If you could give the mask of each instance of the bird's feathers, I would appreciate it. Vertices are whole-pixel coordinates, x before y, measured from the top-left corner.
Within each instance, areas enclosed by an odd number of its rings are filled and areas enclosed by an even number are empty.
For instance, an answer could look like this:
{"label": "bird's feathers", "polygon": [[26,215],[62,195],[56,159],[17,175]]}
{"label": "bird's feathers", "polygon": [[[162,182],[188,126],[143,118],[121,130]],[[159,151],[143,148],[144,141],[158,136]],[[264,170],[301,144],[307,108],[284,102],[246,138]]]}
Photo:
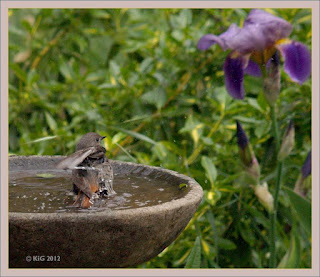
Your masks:
{"label": "bird's feathers", "polygon": [[96,148],[94,147],[89,147],[78,151],[67,157],[61,161],[57,164],[56,168],[61,169],[72,169],[74,168],[84,161],[84,159],[95,152],[96,152]]}
{"label": "bird's feathers", "polygon": [[84,135],[76,145],[76,152],[60,161],[55,167],[59,169],[72,169],[72,179],[74,190],[78,195],[74,205],[84,208],[90,207],[93,202],[94,196],[106,195],[110,195],[115,193],[113,189],[113,167],[105,156],[106,150],[100,143],[104,137],[92,132]]}

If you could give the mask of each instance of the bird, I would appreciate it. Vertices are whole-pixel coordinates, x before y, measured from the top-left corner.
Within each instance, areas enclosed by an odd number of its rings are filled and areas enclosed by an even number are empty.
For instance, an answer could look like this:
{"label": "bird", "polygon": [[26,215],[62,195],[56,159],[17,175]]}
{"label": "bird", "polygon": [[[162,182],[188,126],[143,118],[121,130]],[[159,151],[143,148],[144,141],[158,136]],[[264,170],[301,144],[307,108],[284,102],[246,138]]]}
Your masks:
{"label": "bird", "polygon": [[90,208],[94,201],[94,199],[105,196],[115,194],[113,187],[113,168],[109,160],[105,155],[106,150],[100,143],[106,136],[101,136],[97,133],[93,132],[89,132],[82,136],[76,145],[76,152],[65,158],[56,165],[56,168],[61,169],[71,169],[72,171],[73,192],[77,195],[76,199],[73,204],[73,206],[83,208]]}

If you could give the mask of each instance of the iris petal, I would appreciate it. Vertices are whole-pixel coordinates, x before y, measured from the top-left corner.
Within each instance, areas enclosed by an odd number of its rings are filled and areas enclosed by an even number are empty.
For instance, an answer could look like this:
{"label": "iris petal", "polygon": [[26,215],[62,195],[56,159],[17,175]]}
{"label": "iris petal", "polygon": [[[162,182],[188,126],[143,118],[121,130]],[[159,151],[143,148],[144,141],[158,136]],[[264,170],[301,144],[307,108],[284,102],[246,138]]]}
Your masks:
{"label": "iris petal", "polygon": [[200,39],[197,46],[199,50],[206,50],[211,46],[216,43],[218,43],[220,45],[222,44],[223,46],[223,41],[220,40],[218,36],[211,34],[207,34],[200,38]]}
{"label": "iris petal", "polygon": [[288,37],[292,31],[292,25],[284,19],[277,17],[263,10],[256,9],[251,10],[244,23],[244,28],[251,25],[257,26],[260,31],[265,38],[265,44],[273,44],[277,40]]}
{"label": "iris petal", "polygon": [[199,50],[206,50],[211,46],[216,43],[220,44],[219,45],[224,51],[230,48],[228,41],[234,37],[241,29],[233,23],[228,29],[227,31],[223,33],[218,36],[212,34],[208,34],[201,37],[199,41],[197,46]]}
{"label": "iris petal", "polygon": [[284,20],[280,18],[261,10],[255,10],[257,9],[251,11],[245,21],[242,29],[236,34],[231,37],[229,37],[227,41],[229,48],[233,49],[240,53],[245,54],[255,51],[263,51],[265,48],[270,47],[277,41],[290,35],[292,28],[291,24]]}
{"label": "iris petal", "polygon": [[243,83],[244,75],[244,68],[247,66],[248,62],[248,58],[245,56],[239,56],[233,57],[234,52],[233,52],[228,55],[228,56],[225,61],[224,65],[225,79],[225,84],[228,92],[233,98],[238,99],[243,99],[245,94],[244,89]]}
{"label": "iris petal", "polygon": [[261,77],[262,75],[262,73],[259,65],[251,60],[249,60],[247,67],[245,69],[245,73],[255,77]]}
{"label": "iris petal", "polygon": [[283,44],[279,44],[276,46],[279,50],[284,58],[284,70],[290,77],[293,81],[301,84],[308,79],[311,73],[311,54],[307,47],[303,44],[299,42],[293,41],[288,42],[286,40]]}

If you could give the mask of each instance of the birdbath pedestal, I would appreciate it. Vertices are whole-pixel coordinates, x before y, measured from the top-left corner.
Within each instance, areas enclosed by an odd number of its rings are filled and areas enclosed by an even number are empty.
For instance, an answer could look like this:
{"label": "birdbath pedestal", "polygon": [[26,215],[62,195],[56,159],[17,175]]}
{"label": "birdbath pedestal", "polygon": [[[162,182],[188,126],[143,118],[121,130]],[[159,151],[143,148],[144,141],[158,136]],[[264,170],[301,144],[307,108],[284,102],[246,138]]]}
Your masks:
{"label": "birdbath pedestal", "polygon": [[[107,209],[94,212],[87,211],[49,212],[16,212],[9,209],[9,268],[125,268],[132,267],[147,261],[156,256],[175,240],[184,229],[196,211],[204,193],[201,187],[194,179],[170,170],[138,164],[125,162],[111,161],[116,176],[133,174],[165,181],[178,189],[181,184],[186,184],[186,192],[180,197],[174,197],[165,202],[150,206],[121,209]],[[9,179],[19,173],[35,170],[53,170],[63,156],[10,156],[9,161]],[[72,174],[62,170],[61,174]]]}

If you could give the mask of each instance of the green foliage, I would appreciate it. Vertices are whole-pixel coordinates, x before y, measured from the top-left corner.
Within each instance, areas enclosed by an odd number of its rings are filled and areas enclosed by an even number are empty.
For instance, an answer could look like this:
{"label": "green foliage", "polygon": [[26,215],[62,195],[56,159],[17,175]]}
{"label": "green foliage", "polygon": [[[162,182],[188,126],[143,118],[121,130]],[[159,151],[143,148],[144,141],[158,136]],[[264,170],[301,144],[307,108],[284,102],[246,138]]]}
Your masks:
{"label": "green foliage", "polygon": [[301,224],[301,225],[305,230],[306,231],[308,236],[311,237],[311,202],[308,200],[302,197],[290,189],[289,188],[285,188],[285,192],[288,194],[291,206],[295,210],[297,214],[297,218]]}
{"label": "green foliage", "polygon": [[[268,237],[270,225],[268,214],[257,200],[251,187],[246,183],[238,154],[235,132],[236,128],[235,120],[239,120],[246,132],[261,167],[261,180],[267,182],[272,193],[274,188],[275,164],[276,155],[271,130],[270,111],[262,93],[262,81],[258,78],[246,76],[245,81],[246,98],[242,101],[233,100],[227,93],[224,84],[223,63],[228,53],[216,45],[205,51],[199,51],[196,46],[200,37],[206,33],[219,34],[226,30],[231,23],[242,24],[250,9],[25,9],[12,9],[9,13],[9,150],[11,154],[26,155],[64,155],[73,152],[77,140],[86,132],[95,131],[106,136],[105,142],[108,158],[169,168],[192,177],[204,188],[204,199],[188,226],[178,238],[158,256],[137,267],[144,268],[170,268],[199,267],[206,268],[267,267],[269,254]],[[282,71],[282,89],[277,106],[277,114],[280,122],[281,138],[290,118],[294,121],[296,138],[294,149],[283,165],[283,184],[292,189],[299,174],[300,169],[311,146],[311,80],[301,85],[295,83]],[[289,266],[307,268],[311,266],[311,248],[309,228],[304,221],[297,220],[305,213],[296,205],[289,191],[280,191],[277,231],[277,263],[284,267]],[[293,24],[292,38],[311,47],[311,9],[267,9]]]}
{"label": "green foliage", "polygon": [[197,236],[193,247],[187,259],[186,263],[185,268],[200,268],[201,264],[201,249],[200,238],[201,237]]}
{"label": "green foliage", "polygon": [[278,264],[278,268],[296,268],[299,266],[300,256],[300,242],[298,236],[292,232],[291,237],[289,249],[283,257],[279,265]]}

